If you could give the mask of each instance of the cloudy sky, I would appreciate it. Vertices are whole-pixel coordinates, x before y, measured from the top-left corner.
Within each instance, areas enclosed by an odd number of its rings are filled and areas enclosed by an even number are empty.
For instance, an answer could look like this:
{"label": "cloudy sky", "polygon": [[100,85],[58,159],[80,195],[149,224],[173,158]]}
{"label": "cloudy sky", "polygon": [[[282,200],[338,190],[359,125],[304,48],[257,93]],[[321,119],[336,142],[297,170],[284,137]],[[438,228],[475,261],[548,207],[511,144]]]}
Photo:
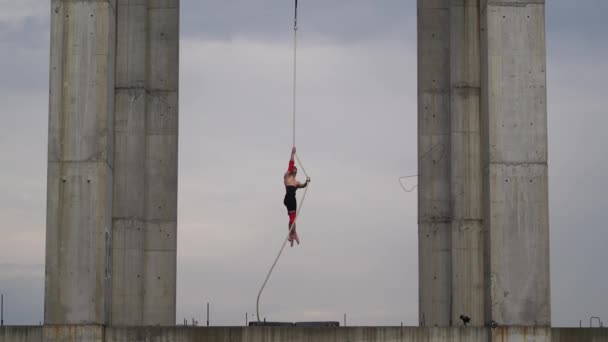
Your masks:
{"label": "cloudy sky", "polygon": [[[400,176],[416,173],[416,5],[414,0],[302,0],[300,7],[297,146],[306,169],[313,181],[298,225],[303,245],[285,251],[262,297],[262,314],[273,320],[341,320],[346,312],[349,325],[417,325],[417,248],[416,193],[405,193],[397,183]],[[285,235],[286,225],[282,180],[291,142],[292,2],[285,0],[182,0],[179,186],[178,321],[186,317],[205,321],[205,302],[211,302],[211,324],[236,325],[245,323],[245,313],[254,313],[256,295]],[[552,315],[554,326],[574,326],[596,314],[608,321],[608,276],[605,265],[608,258],[608,199],[608,160],[603,133],[608,122],[605,79],[608,75],[607,25],[602,17],[608,10],[606,0],[550,0],[547,6]],[[30,324],[42,321],[43,309],[48,96],[49,0],[0,0],[0,161],[0,292],[5,294],[5,324]]]}

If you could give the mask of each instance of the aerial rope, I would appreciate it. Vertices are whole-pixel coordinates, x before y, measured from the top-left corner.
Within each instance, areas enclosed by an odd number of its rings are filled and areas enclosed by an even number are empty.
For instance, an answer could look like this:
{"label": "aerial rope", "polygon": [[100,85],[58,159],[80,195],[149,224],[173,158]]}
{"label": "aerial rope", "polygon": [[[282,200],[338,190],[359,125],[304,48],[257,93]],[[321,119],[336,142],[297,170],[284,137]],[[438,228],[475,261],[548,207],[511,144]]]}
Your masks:
{"label": "aerial rope", "polygon": [[297,0],[295,0],[294,24],[294,35],[293,42],[294,40],[293,63],[293,121],[292,119],[293,127],[293,141],[292,146],[295,146],[296,140],[296,100],[297,78],[297,33],[298,29],[297,22]]}
{"label": "aerial rope", "polygon": [[[304,188],[304,192],[296,213],[296,217],[290,227],[287,235],[283,242],[278,254],[275,259],[258,293],[256,303],[256,311],[258,322],[262,322],[259,311],[259,304],[261,295],[276,265],[295,226],[296,222],[300,215],[300,212],[303,206],[309,187],[309,185]],[[297,64],[297,33],[298,29],[297,22],[297,0],[295,0],[294,27],[293,75],[293,101],[292,124],[293,132],[292,136],[293,138],[292,143],[294,148],[296,143],[296,108]],[[308,175],[301,162],[296,152],[295,157],[300,167],[307,179],[309,179]]]}

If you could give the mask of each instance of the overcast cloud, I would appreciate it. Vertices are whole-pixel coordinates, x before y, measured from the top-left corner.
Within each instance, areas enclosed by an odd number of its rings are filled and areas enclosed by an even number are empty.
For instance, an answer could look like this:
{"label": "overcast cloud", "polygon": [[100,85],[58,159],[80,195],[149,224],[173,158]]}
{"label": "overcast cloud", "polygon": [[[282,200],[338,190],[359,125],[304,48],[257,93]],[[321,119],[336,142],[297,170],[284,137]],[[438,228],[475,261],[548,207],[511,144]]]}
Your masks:
{"label": "overcast cloud", "polygon": [[[262,297],[262,314],[273,320],[340,320],[346,312],[349,325],[416,325],[418,307],[416,193],[404,193],[397,181],[399,176],[416,173],[416,34],[415,1],[382,0],[300,0],[297,143],[303,164],[313,180],[299,223],[302,245],[285,251]],[[253,314],[257,292],[286,232],[287,218],[282,202],[282,175],[287,163],[291,141],[292,1],[267,0],[182,0],[181,46],[178,273],[178,320],[195,317],[204,322],[204,304],[211,301],[211,324],[244,325],[246,311]],[[608,30],[601,15],[608,12],[608,3],[602,0],[571,1],[551,0],[547,6],[552,315],[554,326],[576,326],[593,314],[608,320],[608,277],[604,271],[607,258],[608,159],[603,134],[608,121],[604,80],[608,75],[608,46],[600,43]],[[43,309],[48,91],[49,0],[0,0],[0,117],[0,154],[3,167],[0,176],[0,292],[5,294],[5,324],[30,324],[42,321]]]}

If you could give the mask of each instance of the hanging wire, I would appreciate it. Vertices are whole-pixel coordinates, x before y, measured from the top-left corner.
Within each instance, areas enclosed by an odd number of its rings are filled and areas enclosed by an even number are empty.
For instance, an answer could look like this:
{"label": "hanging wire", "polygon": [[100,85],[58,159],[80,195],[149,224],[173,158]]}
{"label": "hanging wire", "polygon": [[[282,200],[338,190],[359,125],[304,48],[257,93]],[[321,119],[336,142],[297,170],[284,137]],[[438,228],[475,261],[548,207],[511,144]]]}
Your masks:
{"label": "hanging wire", "polygon": [[412,192],[417,188],[418,184],[416,184],[411,187],[407,187],[404,185],[402,180],[405,179],[411,178],[418,177],[418,174],[414,175],[412,175],[399,177],[399,183],[402,189],[406,192]]}
{"label": "hanging wire", "polygon": [[[419,161],[424,159],[432,153],[430,152],[439,151],[439,155],[432,162],[437,163],[442,160],[445,156],[445,146],[443,142],[438,142],[430,147],[430,148],[419,156]],[[401,187],[405,192],[409,193],[414,191],[418,187],[418,183],[410,187],[403,184],[403,180],[406,179],[417,177],[420,175],[418,173],[413,175],[403,176],[398,178],[399,183]]]}

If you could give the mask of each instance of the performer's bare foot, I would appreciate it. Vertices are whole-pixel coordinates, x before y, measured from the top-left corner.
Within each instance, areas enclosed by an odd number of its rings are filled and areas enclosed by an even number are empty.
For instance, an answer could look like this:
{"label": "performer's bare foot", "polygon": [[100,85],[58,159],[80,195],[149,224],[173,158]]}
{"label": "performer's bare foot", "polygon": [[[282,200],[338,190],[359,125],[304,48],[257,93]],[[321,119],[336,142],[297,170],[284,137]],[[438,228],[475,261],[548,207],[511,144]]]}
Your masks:
{"label": "performer's bare foot", "polygon": [[[288,241],[290,242],[291,246],[292,247],[293,247],[293,243],[295,239],[297,241],[298,238],[296,233],[295,230],[292,230],[289,235],[289,237]],[[298,243],[299,245],[299,242]]]}
{"label": "performer's bare foot", "polygon": [[298,237],[297,233],[294,232],[294,236],[293,239],[297,242],[298,246],[300,244],[299,235]]}

